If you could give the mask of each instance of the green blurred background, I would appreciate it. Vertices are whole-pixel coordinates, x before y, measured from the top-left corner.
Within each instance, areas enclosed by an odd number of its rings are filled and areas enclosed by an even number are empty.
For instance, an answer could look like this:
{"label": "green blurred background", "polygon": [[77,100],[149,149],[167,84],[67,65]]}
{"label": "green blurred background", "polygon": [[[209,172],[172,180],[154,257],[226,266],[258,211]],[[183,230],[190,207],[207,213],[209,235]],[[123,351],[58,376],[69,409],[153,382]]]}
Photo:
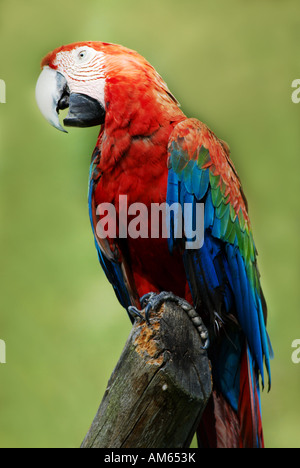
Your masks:
{"label": "green blurred background", "polygon": [[262,404],[266,446],[271,447],[300,447],[300,367],[291,362],[291,342],[300,337],[299,296],[299,207],[300,106],[292,103],[292,81],[300,76],[300,6],[298,0],[150,0],[95,0],[77,1],[0,0],[0,42],[1,46],[0,79],[5,80],[7,88],[6,104],[0,104],[0,211],[1,227],[0,338],[6,341],[8,363],[0,365],[0,447],[78,447],[90,425],[130,330],[130,322],[115,297],[98,264],[87,213],[87,184],[90,159],[99,129],[70,129],[68,135],[60,133],[48,125],[37,109],[34,94],[40,61],[47,52],[63,44],[86,40],[100,40],[118,43],[137,50],[150,61],[164,78],[188,115],[200,118],[230,145],[234,162],[242,179],[249,203],[263,285],[269,308],[269,329],[276,357],[272,366],[272,391],[263,393]]}

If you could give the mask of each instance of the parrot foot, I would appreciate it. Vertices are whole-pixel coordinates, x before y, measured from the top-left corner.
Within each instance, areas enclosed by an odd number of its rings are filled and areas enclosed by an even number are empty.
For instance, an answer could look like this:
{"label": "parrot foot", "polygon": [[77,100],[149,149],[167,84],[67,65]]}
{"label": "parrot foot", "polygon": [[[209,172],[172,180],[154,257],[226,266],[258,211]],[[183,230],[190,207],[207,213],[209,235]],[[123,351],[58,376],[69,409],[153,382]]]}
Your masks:
{"label": "parrot foot", "polygon": [[193,324],[196,328],[198,332],[203,343],[202,349],[207,349],[209,346],[209,339],[208,332],[206,328],[203,323],[202,319],[192,306],[185,300],[177,296],[171,292],[162,292],[158,294],[153,292],[146,294],[140,299],[141,306],[144,311],[144,317],[141,313],[136,307],[130,306],[128,310],[131,316],[135,318],[137,316],[149,324],[149,319],[150,311],[158,311],[165,301],[169,301],[173,302],[183,309],[191,320]]}

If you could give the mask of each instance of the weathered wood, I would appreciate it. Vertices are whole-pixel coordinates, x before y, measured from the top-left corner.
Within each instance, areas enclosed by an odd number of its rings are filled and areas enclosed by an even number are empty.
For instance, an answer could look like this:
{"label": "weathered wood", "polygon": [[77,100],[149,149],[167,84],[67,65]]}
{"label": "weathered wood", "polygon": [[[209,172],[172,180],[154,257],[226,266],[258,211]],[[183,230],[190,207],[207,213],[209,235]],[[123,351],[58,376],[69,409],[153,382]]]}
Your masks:
{"label": "weathered wood", "polygon": [[200,336],[185,312],[179,306],[167,302],[158,314],[151,316],[150,325],[140,321],[134,325],[118,363],[112,374],[99,409],[81,447],[86,448],[172,448],[189,447],[196,428],[211,392],[211,372],[206,352],[202,350]]}

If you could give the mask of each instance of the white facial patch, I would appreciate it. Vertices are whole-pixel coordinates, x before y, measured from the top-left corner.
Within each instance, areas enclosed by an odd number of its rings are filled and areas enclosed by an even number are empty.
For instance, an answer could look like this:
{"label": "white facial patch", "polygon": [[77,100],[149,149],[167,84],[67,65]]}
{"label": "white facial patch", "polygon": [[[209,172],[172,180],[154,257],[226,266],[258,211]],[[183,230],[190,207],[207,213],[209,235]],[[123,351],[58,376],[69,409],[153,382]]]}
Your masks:
{"label": "white facial patch", "polygon": [[76,93],[85,94],[97,100],[105,107],[104,91],[105,87],[105,55],[102,51],[97,51],[90,47],[86,46],[81,46],[69,51],[58,52],[54,64],[58,66],[58,70],[64,75],[67,80],[71,93]]}

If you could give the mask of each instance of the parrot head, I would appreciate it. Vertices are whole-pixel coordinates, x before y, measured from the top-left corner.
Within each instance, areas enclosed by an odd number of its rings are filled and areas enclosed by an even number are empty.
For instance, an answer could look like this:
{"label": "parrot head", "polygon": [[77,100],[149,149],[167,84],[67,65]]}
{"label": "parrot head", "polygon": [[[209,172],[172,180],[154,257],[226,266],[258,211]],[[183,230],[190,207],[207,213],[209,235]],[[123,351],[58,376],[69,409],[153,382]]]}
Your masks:
{"label": "parrot head", "polygon": [[[108,106],[110,102],[107,95],[108,83],[114,84],[123,100],[124,106],[140,87],[141,94],[146,91],[147,83],[151,82],[158,95],[168,96],[174,103],[178,104],[168,89],[166,84],[155,70],[144,58],[134,51],[118,45],[101,42],[82,42],[63,46],[46,55],[41,64],[42,70],[36,85],[36,101],[41,112],[51,125],[60,130],[66,132],[59,120],[59,111],[69,108],[68,114],[63,121],[65,126],[76,127],[88,127],[104,124]],[[123,95],[126,88],[127,96]]]}

